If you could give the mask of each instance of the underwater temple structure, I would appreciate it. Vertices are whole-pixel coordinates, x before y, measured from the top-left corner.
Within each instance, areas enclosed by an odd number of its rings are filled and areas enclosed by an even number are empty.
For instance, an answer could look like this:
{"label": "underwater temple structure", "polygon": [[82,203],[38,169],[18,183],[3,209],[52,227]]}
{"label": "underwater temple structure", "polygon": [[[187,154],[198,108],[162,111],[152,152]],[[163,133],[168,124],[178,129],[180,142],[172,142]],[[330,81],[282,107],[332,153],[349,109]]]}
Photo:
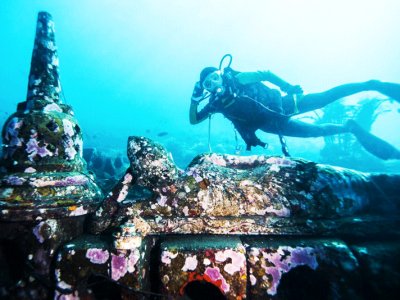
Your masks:
{"label": "underwater temple structure", "polygon": [[[61,102],[61,88],[57,50],[54,35],[54,23],[49,13],[40,12],[38,18],[30,71],[28,82],[28,91],[26,101],[17,104],[17,111],[8,118],[4,125],[2,132],[3,145],[0,184],[0,217],[2,246],[1,251],[5,280],[4,284],[9,287],[11,297],[25,297],[13,291],[13,280],[28,285],[26,294],[30,297],[37,299],[48,296],[48,292],[39,281],[39,277],[49,281],[52,261],[59,246],[82,233],[85,216],[96,208],[102,197],[101,191],[87,169],[82,154],[83,149],[82,132],[71,107]],[[14,278],[15,271],[24,275],[20,278]]]}
{"label": "underwater temple structure", "polygon": [[184,171],[179,169],[163,146],[145,137],[135,136],[128,137],[127,152],[129,163],[126,171],[110,190],[102,191],[83,157],[82,131],[71,107],[63,104],[53,20],[47,12],[39,13],[29,78],[27,99],[17,105],[17,109],[4,124],[2,134],[3,145],[0,180],[0,299],[275,299],[396,299],[400,291],[400,174],[379,174],[365,173],[300,159],[276,156],[241,156],[211,153],[196,156]]}

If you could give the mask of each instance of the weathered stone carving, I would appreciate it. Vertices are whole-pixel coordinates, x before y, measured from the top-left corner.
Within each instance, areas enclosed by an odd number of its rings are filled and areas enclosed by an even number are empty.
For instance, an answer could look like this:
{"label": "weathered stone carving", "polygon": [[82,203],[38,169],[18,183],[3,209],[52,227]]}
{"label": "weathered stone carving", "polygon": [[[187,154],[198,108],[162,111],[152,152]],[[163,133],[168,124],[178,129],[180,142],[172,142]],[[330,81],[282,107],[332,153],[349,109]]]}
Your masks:
{"label": "weathered stone carving", "polygon": [[[307,234],[326,233],[328,228],[321,226],[321,220],[339,219],[352,216],[358,213],[393,211],[397,211],[399,206],[398,193],[399,175],[387,175],[371,174],[325,165],[303,160],[280,157],[256,156],[239,156],[215,154],[208,154],[197,156],[185,171],[179,170],[161,145],[143,137],[130,137],[128,144],[128,155],[131,162],[131,166],[115,188],[105,200],[102,207],[97,211],[92,225],[94,233],[103,231],[111,221],[126,218],[132,213],[133,219],[142,218],[148,223],[150,233],[168,233],[255,234]],[[147,199],[139,201],[130,198],[131,187],[136,184],[152,191]],[[130,203],[128,209],[124,209],[124,203]],[[332,223],[331,230],[335,231],[335,227]]]}
{"label": "weathered stone carving", "polygon": [[[5,276],[8,288],[3,287],[1,296],[23,299],[44,299],[49,297],[52,292],[42,282],[50,279],[52,260],[56,250],[60,245],[83,233],[84,216],[96,208],[103,195],[92,177],[88,172],[82,156],[83,144],[81,130],[70,106],[60,103],[61,86],[59,76],[57,50],[54,38],[54,24],[50,15],[42,11],[38,17],[28,88],[27,100],[18,104],[17,112],[11,115],[6,122],[2,130],[3,148],[2,167],[0,177],[0,263],[21,266],[13,270],[5,268]],[[16,277],[12,283],[11,277]]]}

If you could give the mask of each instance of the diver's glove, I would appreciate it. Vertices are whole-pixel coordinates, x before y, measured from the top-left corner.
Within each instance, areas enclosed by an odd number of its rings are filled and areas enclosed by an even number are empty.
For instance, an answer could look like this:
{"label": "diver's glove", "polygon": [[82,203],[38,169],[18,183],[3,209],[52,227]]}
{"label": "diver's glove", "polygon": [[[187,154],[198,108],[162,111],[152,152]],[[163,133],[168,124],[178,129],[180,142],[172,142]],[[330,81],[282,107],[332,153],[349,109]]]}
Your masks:
{"label": "diver's glove", "polygon": [[300,85],[289,85],[285,88],[284,92],[285,92],[290,95],[297,94],[303,94],[303,90]]}
{"label": "diver's glove", "polygon": [[262,148],[267,149],[269,145],[268,144],[268,143],[263,142],[257,138],[258,139],[254,142],[247,143],[246,141],[246,151],[251,151],[251,147],[261,146]]}
{"label": "diver's glove", "polygon": [[198,103],[202,101],[204,99],[203,94],[203,88],[201,86],[199,80],[195,85],[193,91],[191,99],[191,101]]}

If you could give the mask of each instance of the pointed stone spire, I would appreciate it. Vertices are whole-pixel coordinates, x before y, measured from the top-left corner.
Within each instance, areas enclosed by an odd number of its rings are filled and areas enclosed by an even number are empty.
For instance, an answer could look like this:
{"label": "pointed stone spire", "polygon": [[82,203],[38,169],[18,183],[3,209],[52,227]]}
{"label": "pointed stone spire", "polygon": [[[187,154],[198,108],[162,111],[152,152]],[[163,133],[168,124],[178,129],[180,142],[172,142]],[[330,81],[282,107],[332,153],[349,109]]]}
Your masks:
{"label": "pointed stone spire", "polygon": [[86,168],[86,163],[83,158],[83,147],[82,132],[70,106],[62,103],[59,98],[61,90],[58,68],[58,60],[54,36],[54,24],[50,14],[46,12],[39,13],[30,72],[27,97],[26,101],[19,103],[16,112],[7,119],[2,131],[3,151],[0,163],[0,220],[6,218],[12,220],[34,220],[38,215],[42,218],[49,217],[75,215],[83,215],[89,213],[96,207],[102,196],[101,191]]}
{"label": "pointed stone spire", "polygon": [[38,15],[35,39],[31,62],[28,86],[27,101],[43,100],[58,103],[60,100],[61,86],[59,78],[59,61],[57,53],[57,48],[55,42],[55,36],[54,23],[50,14],[46,12],[40,12]]}

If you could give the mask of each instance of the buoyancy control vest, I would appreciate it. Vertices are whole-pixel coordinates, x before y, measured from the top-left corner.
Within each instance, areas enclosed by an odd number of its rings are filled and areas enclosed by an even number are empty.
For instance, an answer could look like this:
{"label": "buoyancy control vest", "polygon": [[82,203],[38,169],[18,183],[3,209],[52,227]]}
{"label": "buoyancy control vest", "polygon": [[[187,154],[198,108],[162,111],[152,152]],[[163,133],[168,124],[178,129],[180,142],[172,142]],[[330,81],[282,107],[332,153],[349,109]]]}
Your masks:
{"label": "buoyancy control vest", "polygon": [[216,104],[219,111],[232,121],[236,120],[237,121],[246,123],[248,126],[256,128],[262,125],[270,119],[273,118],[282,117],[282,103],[281,96],[278,90],[272,89],[260,82],[242,85],[235,76],[240,73],[230,68],[225,68],[222,76],[223,76],[225,91],[222,95],[216,97]]}

